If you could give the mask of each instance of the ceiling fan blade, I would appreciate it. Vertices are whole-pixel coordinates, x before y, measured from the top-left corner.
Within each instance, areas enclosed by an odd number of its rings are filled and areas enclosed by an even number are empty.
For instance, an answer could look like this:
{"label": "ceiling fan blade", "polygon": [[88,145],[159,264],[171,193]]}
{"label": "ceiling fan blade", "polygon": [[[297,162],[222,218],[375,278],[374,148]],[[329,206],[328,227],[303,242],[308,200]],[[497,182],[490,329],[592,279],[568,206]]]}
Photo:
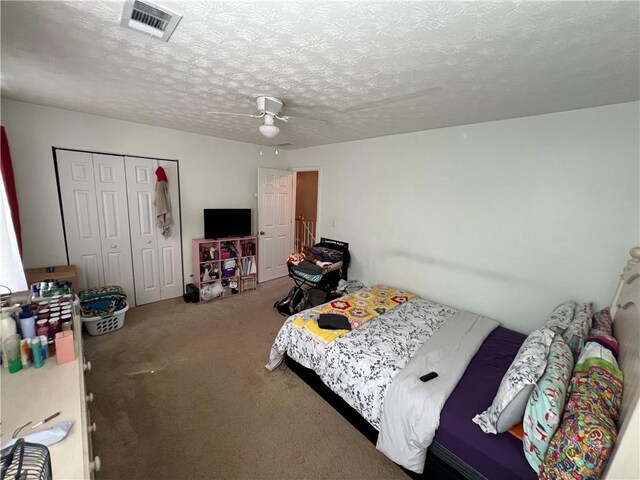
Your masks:
{"label": "ceiling fan blade", "polygon": [[344,109],[339,109],[340,113],[349,113],[376,108],[382,107],[393,103],[415,99],[425,96],[436,90],[442,89],[440,86],[435,86],[424,89],[408,94],[390,97],[365,103],[352,107]]}
{"label": "ceiling fan blade", "polygon": [[262,118],[264,115],[264,113],[260,115],[250,114],[238,113],[228,112],[224,112],[210,111],[206,113],[208,114],[215,115],[224,115],[237,116],[241,116],[253,118]]}
{"label": "ceiling fan blade", "polygon": [[302,117],[291,115],[284,115],[281,117],[275,117],[277,118],[285,122],[286,122],[290,119],[297,121],[308,122],[316,122],[326,124],[328,123],[328,121],[324,119],[313,118],[309,117]]}

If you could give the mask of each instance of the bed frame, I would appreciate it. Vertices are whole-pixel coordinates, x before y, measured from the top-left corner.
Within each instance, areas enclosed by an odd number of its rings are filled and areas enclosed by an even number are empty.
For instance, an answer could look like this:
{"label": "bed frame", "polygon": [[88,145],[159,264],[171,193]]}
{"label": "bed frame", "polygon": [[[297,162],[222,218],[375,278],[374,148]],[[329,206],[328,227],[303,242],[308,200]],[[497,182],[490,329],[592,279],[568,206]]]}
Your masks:
{"label": "bed frame", "polygon": [[[640,478],[639,442],[640,404],[640,247],[635,247],[630,252],[631,258],[625,266],[612,301],[611,310],[614,328],[614,335],[618,339],[620,348],[619,365],[624,374],[624,389],[619,423],[619,433],[615,448],[603,478],[612,480]],[[285,354],[285,364],[297,375],[332,406],[348,421],[375,445],[379,433],[360,414],[324,384],[314,371],[303,367]],[[448,453],[434,444],[429,449],[423,474],[419,474],[403,469],[412,479],[446,480],[478,478],[474,471],[461,471],[460,467]]]}
{"label": "bed frame", "polygon": [[[344,400],[323,383],[319,376],[312,370],[301,365],[285,354],[284,361],[285,365],[328,403],[375,446],[378,438],[378,431],[353,408]],[[398,465],[405,473],[415,480],[464,480],[471,477],[462,474],[454,467],[444,459],[447,457],[436,455],[430,449],[426,459],[424,473],[420,474],[410,471]],[[480,480],[479,476],[474,478]]]}
{"label": "bed frame", "polygon": [[604,476],[605,479],[640,479],[640,461],[638,453],[640,449],[639,435],[640,425],[640,283],[640,247],[636,247],[630,250],[631,259],[627,263],[620,278],[611,306],[611,313],[613,320],[614,336],[618,340],[620,351],[618,360],[620,369],[624,372],[624,387],[620,417],[618,424],[619,434],[613,453]]}

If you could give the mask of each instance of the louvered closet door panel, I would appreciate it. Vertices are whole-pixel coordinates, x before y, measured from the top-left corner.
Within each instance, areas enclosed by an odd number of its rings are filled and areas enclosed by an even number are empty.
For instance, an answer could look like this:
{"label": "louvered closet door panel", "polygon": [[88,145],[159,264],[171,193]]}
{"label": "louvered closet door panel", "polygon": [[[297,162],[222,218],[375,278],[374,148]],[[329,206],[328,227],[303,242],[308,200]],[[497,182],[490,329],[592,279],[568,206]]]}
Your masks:
{"label": "louvered closet door panel", "polygon": [[161,294],[159,272],[158,250],[154,201],[155,195],[154,160],[142,158],[125,157],[125,163],[129,209],[131,241],[133,258],[134,280],[137,304],[140,305],[161,300]]}
{"label": "louvered closet door panel", "polygon": [[177,162],[160,160],[155,162],[155,165],[160,166],[165,170],[167,176],[174,224],[171,230],[171,236],[165,239],[158,227],[158,249],[160,280],[161,298],[166,299],[178,297],[183,294],[182,262],[181,247],[180,212],[179,198],[178,171]]}
{"label": "louvered closet door panel", "polygon": [[100,286],[104,284],[103,264],[94,175],[94,169],[92,157],[90,153],[57,150],[56,155],[64,219],[65,232],[69,259],[70,264],[76,265],[79,285],[75,287],[81,289]]}
{"label": "louvered closet door panel", "polygon": [[93,154],[93,161],[99,224],[102,244],[102,256],[105,285],[120,285],[126,292],[131,306],[135,306],[135,297],[128,213],[124,156]]}

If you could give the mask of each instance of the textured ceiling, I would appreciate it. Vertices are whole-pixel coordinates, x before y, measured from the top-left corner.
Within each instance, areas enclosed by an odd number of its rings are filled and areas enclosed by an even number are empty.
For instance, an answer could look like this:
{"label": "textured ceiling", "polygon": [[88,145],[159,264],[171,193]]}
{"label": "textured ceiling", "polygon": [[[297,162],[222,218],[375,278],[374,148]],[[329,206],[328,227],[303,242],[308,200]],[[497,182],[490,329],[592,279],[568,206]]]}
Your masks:
{"label": "textured ceiling", "polygon": [[[556,2],[528,1],[503,3],[481,2],[178,2],[162,0],[158,3],[185,15],[167,44],[119,26],[123,2],[1,2],[2,27],[2,95],[9,98],[263,145],[292,143],[294,148],[629,101],[639,99],[639,2]],[[259,119],[209,115],[210,110],[255,113],[253,97],[266,94],[283,98],[287,114],[327,119],[327,125],[293,120],[271,141],[258,134]]]}

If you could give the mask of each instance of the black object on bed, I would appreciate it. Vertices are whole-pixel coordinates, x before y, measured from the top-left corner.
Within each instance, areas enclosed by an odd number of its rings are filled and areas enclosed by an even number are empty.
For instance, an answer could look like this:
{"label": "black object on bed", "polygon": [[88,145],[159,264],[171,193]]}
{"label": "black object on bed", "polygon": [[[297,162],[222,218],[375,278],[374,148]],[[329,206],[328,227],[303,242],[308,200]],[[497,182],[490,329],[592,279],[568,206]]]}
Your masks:
{"label": "black object on bed", "polygon": [[329,313],[330,314],[320,314],[317,321],[319,328],[326,329],[334,330],[341,329],[351,330],[351,325],[348,319],[345,315]]}
{"label": "black object on bed", "polygon": [[[532,480],[538,478],[524,457],[522,442],[509,433],[495,435],[485,434],[471,420],[475,414],[482,411],[490,404],[503,376],[516,355],[526,335],[498,326],[486,339],[472,360],[460,381],[445,404],[440,417],[440,424],[433,442],[429,448],[423,475],[403,469],[412,479],[519,479]],[[324,384],[315,372],[300,365],[289,357],[285,355],[285,364],[330,404],[347,420],[373,443],[377,441],[378,431],[372,426],[355,410]]]}

